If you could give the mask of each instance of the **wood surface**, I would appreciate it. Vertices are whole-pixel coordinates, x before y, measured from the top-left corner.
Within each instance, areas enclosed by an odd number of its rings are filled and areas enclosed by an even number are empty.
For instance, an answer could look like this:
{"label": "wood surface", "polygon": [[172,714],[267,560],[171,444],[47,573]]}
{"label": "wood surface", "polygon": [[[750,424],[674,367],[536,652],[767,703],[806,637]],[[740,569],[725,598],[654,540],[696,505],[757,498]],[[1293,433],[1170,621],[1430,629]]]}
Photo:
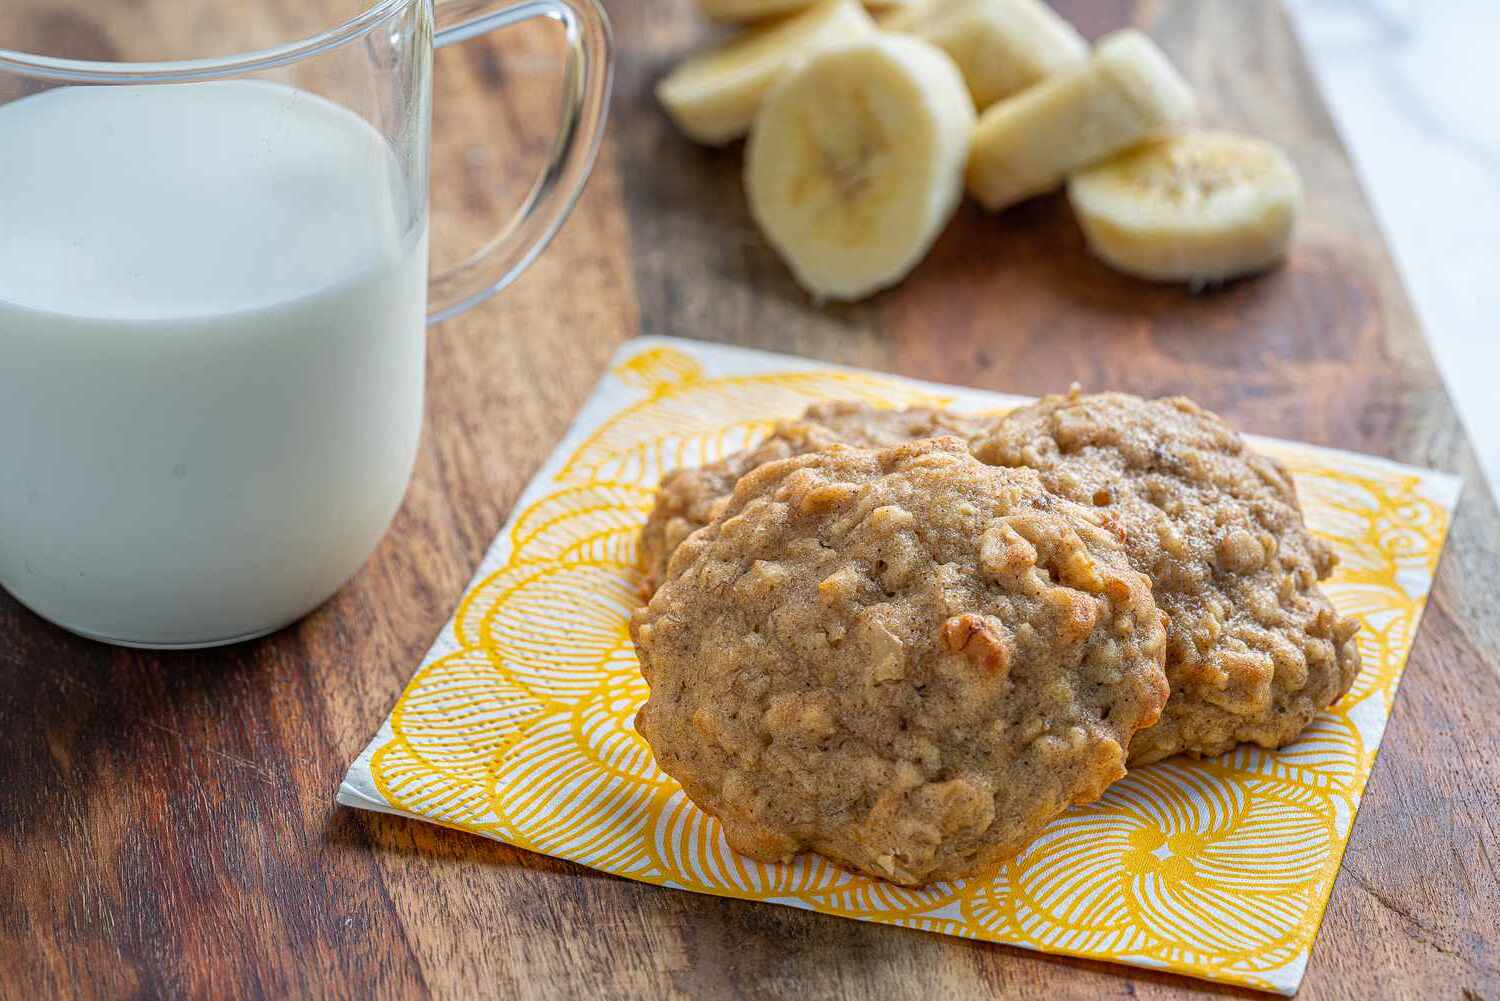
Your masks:
{"label": "wood surface", "polygon": [[[1500,520],[1441,385],[1370,210],[1279,6],[1253,0],[1078,0],[1060,5],[1090,36],[1131,22],[1153,33],[1198,87],[1208,119],[1266,135],[1288,146],[1308,182],[1308,214],[1286,268],[1201,296],[1124,280],[1088,259],[1064,206],[1050,197],[995,218],[966,206],[928,259],[900,289],[853,307],[813,309],[749,222],[741,191],[739,150],[703,151],[676,137],[649,91],[672,58],[708,34],[685,0],[610,0],[620,55],[610,137],[588,192],[552,249],[502,297],[432,332],[424,445],[406,504],[370,564],[332,601],[293,629],[219,652],[160,654],[109,648],[67,636],[0,595],[0,998],[216,997],[799,998],[1184,998],[1220,989],[1187,979],[635,884],[446,829],[335,807],[336,785],[412,673],[522,487],[560,435],[621,340],[641,332],[720,340],[996,390],[1042,393],[1073,381],[1146,393],[1188,393],[1249,429],[1461,472],[1469,484],[1300,997],[1500,999],[1500,559]],[[439,260],[475,245],[518,196],[546,144],[557,89],[556,40],[538,28],[438,55],[434,211]],[[143,26],[173,25],[172,45],[221,45],[233,18],[179,16],[180,0],[7,0],[0,8],[0,45],[106,57],[140,52]],[[237,4],[267,26],[342,2]]]}

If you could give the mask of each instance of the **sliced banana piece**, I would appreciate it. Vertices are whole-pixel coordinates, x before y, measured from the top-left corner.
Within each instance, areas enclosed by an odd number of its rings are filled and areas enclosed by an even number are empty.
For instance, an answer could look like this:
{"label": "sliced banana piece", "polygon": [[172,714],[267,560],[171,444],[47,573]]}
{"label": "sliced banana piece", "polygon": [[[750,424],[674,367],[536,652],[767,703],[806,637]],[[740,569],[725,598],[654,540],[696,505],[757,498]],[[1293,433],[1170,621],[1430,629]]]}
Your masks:
{"label": "sliced banana piece", "polygon": [[877,14],[877,23],[884,29],[912,33],[939,46],[953,58],[961,70],[977,108],[982,109],[1059,72],[1081,68],[1088,61],[1089,49],[1084,37],[1040,0],[922,0]]}
{"label": "sliced banana piece", "polygon": [[1059,187],[1068,173],[1106,158],[1150,136],[1156,130],[1184,121],[1193,113],[1194,99],[1190,88],[1151,39],[1132,29],[1105,36],[1084,68],[1050,78],[987,109],[977,124],[967,173],[968,189],[987,209],[996,210]]}
{"label": "sliced banana piece", "polygon": [[1118,270],[1146,279],[1207,284],[1263,270],[1282,256],[1290,239],[1301,203],[1302,185],[1294,166],[1278,147],[1258,139],[1222,132],[1193,132],[1149,142],[1071,177],[1067,192],[1093,253]]}
{"label": "sliced banana piece", "polygon": [[898,282],[922,259],[954,211],[962,195],[962,176],[976,114],[960,73],[949,56],[920,38],[879,32],[867,39],[819,52],[787,76],[766,99],[752,129],[747,147],[746,182],[750,207],[757,222],[803,286],[818,298],[854,300]]}
{"label": "sliced banana piece", "polygon": [[656,95],[680,129],[691,138],[707,145],[722,145],[745,135],[766,93],[795,61],[826,47],[874,34],[876,25],[857,0],[823,0],[801,13],[744,31],[723,45],[689,57],[657,84]]}

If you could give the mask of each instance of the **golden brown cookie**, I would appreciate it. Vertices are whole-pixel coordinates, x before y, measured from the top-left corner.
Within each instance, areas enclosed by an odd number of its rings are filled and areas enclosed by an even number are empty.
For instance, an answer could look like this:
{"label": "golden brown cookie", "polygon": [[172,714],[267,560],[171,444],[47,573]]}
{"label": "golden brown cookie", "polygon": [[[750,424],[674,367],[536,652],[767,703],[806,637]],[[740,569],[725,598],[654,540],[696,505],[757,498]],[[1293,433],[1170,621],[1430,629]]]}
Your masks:
{"label": "golden brown cookie", "polygon": [[1316,582],[1330,574],[1336,559],[1328,547],[1308,534],[1290,475],[1275,460],[1255,452],[1221,419],[1183,397],[1150,401],[1122,393],[1083,395],[1076,390],[1067,396],[1051,396],[1007,416],[973,446],[976,457],[998,466],[1034,468],[1048,489],[1073,500],[1094,505],[1123,540],[1133,566],[1152,580],[1155,599],[1170,621],[1166,672],[1173,692],[1159,724],[1136,735],[1129,754],[1132,765],[1183,753],[1217,755],[1244,741],[1274,749],[1295,739],[1317,712],[1344,695],[1360,668],[1354,621],[1338,615]]}
{"label": "golden brown cookie", "polygon": [[651,695],[635,721],[660,763],[698,805],[720,818],[731,847],[762,860],[783,860],[810,848],[854,869],[907,885],[988,873],[1027,844],[1069,804],[1092,801],[1124,773],[1126,748],[1135,730],[1154,722],[1166,697],[1163,620],[1144,577],[1130,569],[1121,549],[1092,509],[1049,495],[1033,472],[985,466],[952,437],[878,450],[841,447],[762,465],[744,476],[709,525],[682,543],[667,581],[630,623]]}
{"label": "golden brown cookie", "polygon": [[930,407],[885,409],[854,401],[834,401],[812,405],[798,421],[781,421],[767,438],[754,448],[743,450],[707,465],[670,471],[658,487],[656,503],[641,534],[640,559],[643,572],[642,594],[648,597],[665,578],[671,554],[688,534],[711,521],[715,505],[729,495],[740,476],[764,463],[823,449],[833,444],[882,447],[943,435],[954,435],[968,440],[985,430],[993,420],[962,415]]}

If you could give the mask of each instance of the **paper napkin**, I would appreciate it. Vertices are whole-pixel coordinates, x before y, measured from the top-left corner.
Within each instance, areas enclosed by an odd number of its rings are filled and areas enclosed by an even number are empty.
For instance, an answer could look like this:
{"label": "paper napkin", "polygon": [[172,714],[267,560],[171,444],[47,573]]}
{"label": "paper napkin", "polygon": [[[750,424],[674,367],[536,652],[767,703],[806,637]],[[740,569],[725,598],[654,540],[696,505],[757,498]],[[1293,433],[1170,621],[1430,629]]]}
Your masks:
{"label": "paper napkin", "polygon": [[337,797],[345,805],[430,820],[643,882],[1139,966],[1292,994],[1301,980],[1435,571],[1460,483],[1446,475],[1312,446],[1256,440],[1293,470],[1311,529],[1335,547],[1342,563],[1325,588],[1341,612],[1359,618],[1363,671],[1347,697],[1317,718],[1299,742],[1274,753],[1247,747],[1206,763],[1177,759],[1133,770],[1097,803],[1070,810],[995,878],[907,889],[845,872],[812,855],[784,865],[758,863],[730,851],[715,820],[694,807],[656,764],[631,721],[647,694],[625,626],[637,602],[636,539],[664,470],[711,460],[756,441],[773,423],[825,398],[857,398],[888,405],[939,404],[966,411],[1005,410],[1026,400],[693,341],[644,337],[625,344],[566,436],[523,493],[446,626],[379,731],[350,768]]}

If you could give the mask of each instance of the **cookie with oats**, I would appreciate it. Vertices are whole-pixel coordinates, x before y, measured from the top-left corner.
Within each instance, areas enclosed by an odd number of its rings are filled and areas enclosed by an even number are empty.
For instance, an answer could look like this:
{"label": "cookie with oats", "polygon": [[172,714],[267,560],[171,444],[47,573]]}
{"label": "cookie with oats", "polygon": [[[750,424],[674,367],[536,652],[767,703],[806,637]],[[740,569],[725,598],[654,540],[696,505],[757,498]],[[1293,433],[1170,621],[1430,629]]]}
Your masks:
{"label": "cookie with oats", "polygon": [[683,541],[666,582],[630,622],[650,694],[635,723],[661,765],[698,805],[719,818],[732,848],[761,860],[783,860],[812,849],[849,868],[906,885],[989,873],[1024,847],[1070,804],[1092,801],[1122,774],[1132,734],[1155,720],[1166,697],[1164,624],[1144,576],[1134,571],[1095,511],[1045,492],[1035,473],[982,465],[957,438],[938,438],[881,450],[839,447],[761,465],[743,476],[708,526]]}
{"label": "cookie with oats", "polygon": [[1337,613],[1317,583],[1330,574],[1337,560],[1329,548],[1307,531],[1292,479],[1280,463],[1255,451],[1223,420],[1184,397],[1150,400],[1122,393],[1083,394],[1076,389],[1067,396],[1051,396],[1009,414],[972,447],[976,456],[990,464],[1036,470],[1048,490],[1095,508],[1123,541],[1133,567],[1152,579],[1154,598],[1170,621],[1166,668],[1172,694],[1159,723],[1136,735],[1130,750],[1130,763],[1150,762],[1183,752],[1198,756],[1217,755],[1245,741],[1272,749],[1293,741],[1317,713],[1347,692],[1359,670],[1360,656],[1353,637],[1359,624]]}

